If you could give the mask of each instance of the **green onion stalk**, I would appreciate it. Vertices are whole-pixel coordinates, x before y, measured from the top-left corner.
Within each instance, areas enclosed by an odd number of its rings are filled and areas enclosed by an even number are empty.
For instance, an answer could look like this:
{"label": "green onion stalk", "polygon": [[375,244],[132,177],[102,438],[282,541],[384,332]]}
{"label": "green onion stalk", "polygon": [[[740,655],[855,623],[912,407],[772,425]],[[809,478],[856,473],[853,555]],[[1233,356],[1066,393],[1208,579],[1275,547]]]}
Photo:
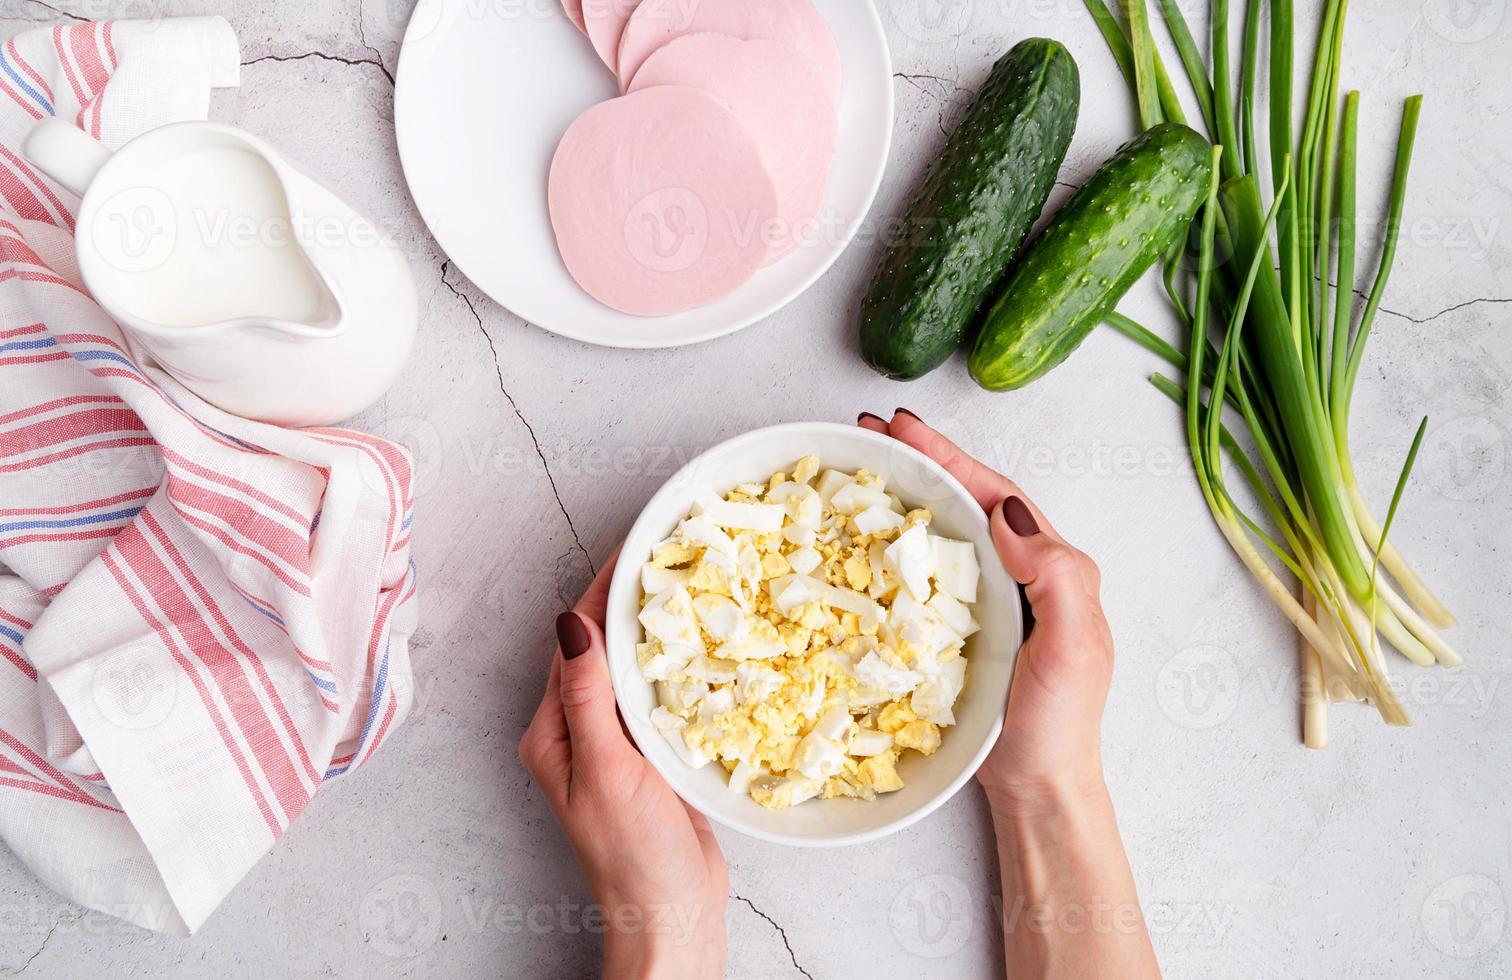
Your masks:
{"label": "green onion stalk", "polygon": [[[1181,371],[1180,381],[1157,373],[1151,383],[1185,408],[1187,436],[1203,498],[1223,535],[1249,571],[1301,634],[1304,653],[1304,738],[1311,747],[1326,745],[1326,702],[1368,700],[1389,724],[1406,725],[1409,718],[1392,688],[1381,640],[1418,665],[1459,665],[1462,658],[1438,633],[1454,619],[1387,537],[1427,426],[1424,419],[1401,471],[1385,525],[1377,521],[1356,479],[1348,438],[1351,403],[1364,353],[1394,262],[1422,98],[1414,95],[1404,103],[1381,257],[1363,307],[1357,302],[1357,157],[1360,105],[1358,92],[1341,93],[1339,83],[1347,0],[1324,0],[1315,43],[1301,51],[1312,59],[1308,84],[1293,92],[1293,68],[1299,53],[1292,0],[1246,0],[1237,65],[1232,58],[1230,0],[1212,0],[1207,59],[1174,0],[1154,0],[1213,148],[1213,179],[1187,244],[1166,257],[1163,280],[1175,318],[1185,334],[1185,352],[1125,315],[1113,313],[1107,322]],[[1135,96],[1141,127],[1187,120],[1157,45],[1146,0],[1083,0]],[[1231,493],[1230,466],[1263,513],[1252,516]],[[1268,119],[1258,119],[1261,84],[1267,84]],[[1261,37],[1268,37],[1269,57],[1262,66]]]}

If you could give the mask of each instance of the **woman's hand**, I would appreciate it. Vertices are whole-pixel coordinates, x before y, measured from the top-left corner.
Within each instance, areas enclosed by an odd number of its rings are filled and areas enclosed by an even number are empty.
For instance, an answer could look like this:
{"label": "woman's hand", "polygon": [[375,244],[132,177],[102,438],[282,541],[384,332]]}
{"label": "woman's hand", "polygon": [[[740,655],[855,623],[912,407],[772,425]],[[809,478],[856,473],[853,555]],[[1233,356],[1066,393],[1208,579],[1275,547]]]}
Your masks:
{"label": "woman's hand", "polygon": [[577,606],[557,619],[558,650],[553,659],[543,701],[520,743],[520,757],[542,790],[577,855],[606,929],[604,977],[615,979],[637,977],[701,978],[722,976],[725,953],[724,917],[729,881],[721,851],[706,819],[683,803],[629,741],[619,717],[606,658],[602,628],[614,560],[609,561]]}
{"label": "woman's hand", "polygon": [[1100,749],[1101,720],[1112,676],[1113,642],[1099,600],[1101,574],[1092,560],[1066,542],[1016,484],[976,460],[902,408],[889,423],[874,416],[862,416],[861,426],[886,433],[931,457],[962,483],[989,515],[992,537],[1005,568],[1024,588],[1033,616],[1017,665],[1002,736],[978,775],[994,807],[1042,808],[1068,798],[1102,794],[1103,778]]}
{"label": "woman's hand", "polygon": [[1009,977],[1069,978],[1118,976],[1132,980],[1159,980],[1159,971],[1103,777],[1100,750],[1101,718],[1111,682],[1114,645],[1099,602],[1100,572],[1089,558],[1068,544],[1013,482],[978,462],[902,408],[891,421],[863,414],[860,425],[895,438],[930,456],[962,483],[989,515],[992,538],[1005,568],[1024,588],[1034,622],[1019,655],[1001,737],[978,774],[992,809],[1003,886],[1005,959]]}

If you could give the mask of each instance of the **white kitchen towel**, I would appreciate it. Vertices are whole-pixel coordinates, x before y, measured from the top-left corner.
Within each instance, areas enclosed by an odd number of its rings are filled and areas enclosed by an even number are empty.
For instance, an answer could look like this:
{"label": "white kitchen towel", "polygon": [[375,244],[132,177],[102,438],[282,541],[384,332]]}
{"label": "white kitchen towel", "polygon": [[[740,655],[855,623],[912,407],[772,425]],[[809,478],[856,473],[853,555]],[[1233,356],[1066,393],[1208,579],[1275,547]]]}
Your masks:
{"label": "white kitchen towel", "polygon": [[414,567],[410,560],[411,460],[403,446],[340,429],[286,430],[233,417],[208,405],[157,369],[132,362],[118,328],[82,288],[71,246],[77,200],[26,164],[19,147],[35,120],[58,115],[114,148],[153,125],[207,116],[210,89],[238,84],[238,43],[223,18],[71,24],[23,33],[0,46],[0,838],[43,882],[80,904],[156,930],[184,933],[198,928],[297,817],[323,783],[365,763],[404,719],[412,696],[407,641],[414,628]]}

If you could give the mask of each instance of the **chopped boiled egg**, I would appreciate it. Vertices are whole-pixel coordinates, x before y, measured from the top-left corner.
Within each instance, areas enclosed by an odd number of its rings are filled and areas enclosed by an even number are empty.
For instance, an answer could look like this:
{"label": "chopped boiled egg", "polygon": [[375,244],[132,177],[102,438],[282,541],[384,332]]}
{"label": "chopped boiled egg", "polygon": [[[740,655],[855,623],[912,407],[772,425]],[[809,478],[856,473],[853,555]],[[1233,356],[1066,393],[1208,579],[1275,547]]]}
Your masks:
{"label": "chopped boiled egg", "polygon": [[816,457],[806,457],[764,483],[741,484],[723,498],[707,493],[641,568],[643,642],[636,647],[642,675],[655,683],[657,705],[650,720],[684,762],[695,769],[717,760],[729,775],[728,788],[770,808],[794,806],[815,798],[871,798],[903,787],[897,765],[904,752],[936,753],[966,680],[965,638],[979,629],[968,606],[976,597],[980,570],[972,544],[931,535],[929,510],[908,510],[875,474],[822,470]]}

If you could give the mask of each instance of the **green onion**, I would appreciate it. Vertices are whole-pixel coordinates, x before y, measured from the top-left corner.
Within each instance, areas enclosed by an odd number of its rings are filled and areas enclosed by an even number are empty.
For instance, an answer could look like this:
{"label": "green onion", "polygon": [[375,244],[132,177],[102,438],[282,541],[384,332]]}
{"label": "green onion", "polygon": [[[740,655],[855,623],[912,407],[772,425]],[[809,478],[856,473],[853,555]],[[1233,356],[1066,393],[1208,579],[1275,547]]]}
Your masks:
{"label": "green onion", "polygon": [[[1230,50],[1230,0],[1211,0],[1208,66],[1175,0],[1155,0],[1214,147],[1214,174],[1206,206],[1195,220],[1196,272],[1173,256],[1164,265],[1164,285],[1185,343],[1173,344],[1123,314],[1110,314],[1109,324],[1184,374],[1185,385],[1156,374],[1151,383],[1181,404],[1199,486],[1219,530],[1257,581],[1304,638],[1305,742],[1319,748],[1327,742],[1325,702],[1368,699],[1389,724],[1408,724],[1381,653],[1383,640],[1414,663],[1457,665],[1461,657],[1437,632],[1454,619],[1387,539],[1426,431],[1424,419],[1400,474],[1384,525],[1378,524],[1356,479],[1349,443],[1350,408],[1367,345],[1394,264],[1422,98],[1416,95],[1404,103],[1381,259],[1363,310],[1356,304],[1359,95],[1339,92],[1347,0],[1324,0],[1315,36],[1300,49],[1312,53],[1309,79],[1294,94],[1292,72],[1299,45],[1292,0],[1246,0],[1236,83]],[[1179,101],[1155,47],[1147,0],[1120,0],[1122,23],[1107,0],[1084,0],[1134,93],[1142,126],[1180,117]],[[1252,516],[1240,506],[1225,480],[1225,465],[1234,464],[1261,512]],[[1263,133],[1257,126],[1257,93],[1266,84],[1268,117]],[[1225,415],[1243,423],[1231,430]]]}

